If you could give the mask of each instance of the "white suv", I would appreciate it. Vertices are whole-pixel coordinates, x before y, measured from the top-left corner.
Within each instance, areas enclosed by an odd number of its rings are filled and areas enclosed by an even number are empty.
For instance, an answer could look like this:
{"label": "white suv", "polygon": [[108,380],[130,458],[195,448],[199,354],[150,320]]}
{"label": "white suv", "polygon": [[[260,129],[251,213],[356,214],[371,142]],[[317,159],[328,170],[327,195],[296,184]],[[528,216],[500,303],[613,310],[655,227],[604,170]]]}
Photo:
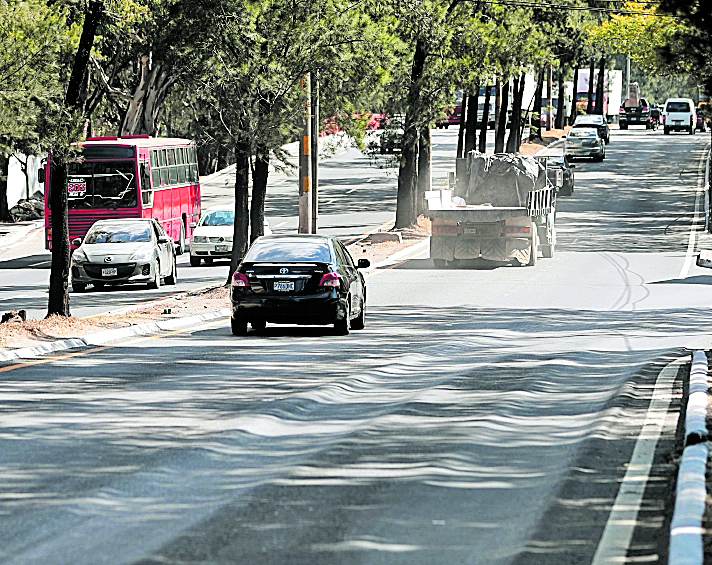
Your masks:
{"label": "white suv", "polygon": [[687,131],[691,134],[694,134],[696,129],[696,116],[695,105],[691,99],[677,98],[671,98],[666,101],[663,113],[664,134],[668,134],[672,131]]}

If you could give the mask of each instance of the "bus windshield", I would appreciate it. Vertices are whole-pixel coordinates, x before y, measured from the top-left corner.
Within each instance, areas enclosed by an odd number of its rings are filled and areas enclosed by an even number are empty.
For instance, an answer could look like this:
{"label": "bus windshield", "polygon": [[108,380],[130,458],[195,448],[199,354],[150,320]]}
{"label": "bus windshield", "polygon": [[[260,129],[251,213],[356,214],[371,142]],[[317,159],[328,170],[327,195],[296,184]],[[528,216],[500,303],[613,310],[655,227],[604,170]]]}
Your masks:
{"label": "bus windshield", "polygon": [[133,208],[137,206],[137,189],[134,161],[89,161],[69,163],[67,173],[68,207],[72,209],[105,208],[111,209],[122,208]]}

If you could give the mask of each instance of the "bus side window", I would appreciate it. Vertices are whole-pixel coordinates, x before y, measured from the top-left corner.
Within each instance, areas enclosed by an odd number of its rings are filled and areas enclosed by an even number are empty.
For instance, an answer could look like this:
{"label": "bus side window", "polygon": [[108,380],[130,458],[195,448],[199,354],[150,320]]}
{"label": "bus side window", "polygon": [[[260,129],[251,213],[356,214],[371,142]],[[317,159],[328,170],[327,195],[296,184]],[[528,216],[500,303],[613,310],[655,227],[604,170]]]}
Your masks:
{"label": "bus side window", "polygon": [[[148,169],[148,163],[144,161],[140,161],[140,172],[141,194],[142,203],[144,207],[153,207],[153,190],[151,184],[151,180]],[[154,176],[157,171],[154,171]]]}

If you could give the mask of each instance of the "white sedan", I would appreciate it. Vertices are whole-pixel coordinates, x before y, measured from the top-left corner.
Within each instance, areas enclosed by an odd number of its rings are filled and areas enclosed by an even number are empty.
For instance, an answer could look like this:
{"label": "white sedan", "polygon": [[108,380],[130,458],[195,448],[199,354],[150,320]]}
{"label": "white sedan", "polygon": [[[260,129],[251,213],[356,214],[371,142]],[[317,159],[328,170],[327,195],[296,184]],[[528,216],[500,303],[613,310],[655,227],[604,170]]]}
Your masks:
{"label": "white sedan", "polygon": [[[202,259],[207,264],[211,264],[214,259],[229,259],[231,255],[234,229],[234,205],[220,206],[208,208],[202,215],[196,227],[194,228],[190,245],[190,266],[199,266]],[[265,220],[264,231],[265,235],[272,235],[267,220]]]}

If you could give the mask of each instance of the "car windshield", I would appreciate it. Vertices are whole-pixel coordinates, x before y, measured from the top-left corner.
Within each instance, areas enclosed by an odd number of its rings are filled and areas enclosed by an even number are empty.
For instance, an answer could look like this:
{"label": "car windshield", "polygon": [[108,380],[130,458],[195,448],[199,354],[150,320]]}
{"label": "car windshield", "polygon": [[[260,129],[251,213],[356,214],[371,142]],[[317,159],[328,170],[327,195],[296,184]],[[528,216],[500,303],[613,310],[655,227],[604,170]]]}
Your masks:
{"label": "car windshield", "polygon": [[690,112],[690,107],[689,103],[685,102],[668,102],[666,109],[667,112]]}
{"label": "car windshield", "polygon": [[568,137],[596,137],[596,130],[578,128],[577,129],[573,129],[569,132]]}
{"label": "car windshield", "polygon": [[202,217],[199,223],[199,226],[232,226],[234,222],[234,211],[229,210],[208,212]]}
{"label": "car windshield", "polygon": [[86,237],[85,243],[90,244],[113,243],[146,242],[151,242],[150,226],[144,222],[128,225],[103,224],[92,228]]}
{"label": "car windshield", "polygon": [[600,117],[594,118],[582,119],[576,122],[573,127],[590,127],[593,125],[602,125],[603,123],[602,119]]}
{"label": "car windshield", "polygon": [[327,243],[323,241],[309,241],[303,240],[291,241],[283,239],[267,239],[256,242],[249,250],[244,259],[245,262],[317,262],[328,263],[332,262],[330,249]]}
{"label": "car windshield", "polygon": [[122,161],[72,162],[68,164],[67,177],[68,205],[69,209],[104,208],[112,209],[137,207],[138,195],[135,173],[135,165],[133,161]]}

